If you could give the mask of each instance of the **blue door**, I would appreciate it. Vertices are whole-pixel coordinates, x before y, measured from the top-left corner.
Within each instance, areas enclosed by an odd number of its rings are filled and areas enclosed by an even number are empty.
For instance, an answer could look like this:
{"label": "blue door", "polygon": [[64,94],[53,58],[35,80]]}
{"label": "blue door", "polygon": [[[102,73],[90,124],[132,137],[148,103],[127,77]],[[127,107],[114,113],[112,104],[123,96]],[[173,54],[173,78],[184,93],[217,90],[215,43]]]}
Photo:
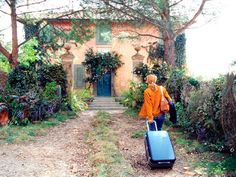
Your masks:
{"label": "blue door", "polygon": [[111,96],[111,73],[107,73],[98,81],[97,86],[97,96]]}

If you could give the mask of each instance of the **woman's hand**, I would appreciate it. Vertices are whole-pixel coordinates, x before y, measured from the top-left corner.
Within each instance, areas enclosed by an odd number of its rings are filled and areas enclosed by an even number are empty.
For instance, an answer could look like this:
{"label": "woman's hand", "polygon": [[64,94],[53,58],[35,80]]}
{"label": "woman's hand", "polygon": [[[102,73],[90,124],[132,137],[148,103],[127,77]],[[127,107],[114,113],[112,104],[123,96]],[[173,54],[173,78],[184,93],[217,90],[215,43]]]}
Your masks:
{"label": "woman's hand", "polygon": [[153,123],[153,120],[148,120],[148,123],[151,124]]}

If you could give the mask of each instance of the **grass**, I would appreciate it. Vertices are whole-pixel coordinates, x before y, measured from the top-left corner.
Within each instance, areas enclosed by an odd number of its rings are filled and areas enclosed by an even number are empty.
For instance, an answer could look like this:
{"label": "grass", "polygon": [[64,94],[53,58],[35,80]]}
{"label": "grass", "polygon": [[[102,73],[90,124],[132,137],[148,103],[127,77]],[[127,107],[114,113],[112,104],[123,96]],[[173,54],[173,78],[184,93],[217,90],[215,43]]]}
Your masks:
{"label": "grass", "polygon": [[232,155],[225,157],[223,156],[221,159],[217,160],[211,161],[208,159],[203,160],[195,162],[192,164],[196,167],[203,167],[207,168],[207,174],[210,176],[223,176],[232,177],[236,176],[236,156],[233,156]]}
{"label": "grass", "polygon": [[141,130],[136,130],[138,131],[133,131],[131,135],[131,138],[143,138],[146,132],[147,131]]}
{"label": "grass", "polygon": [[132,118],[139,118],[139,116],[137,110],[136,110],[129,108],[124,112],[124,115],[128,116]]}
{"label": "grass", "polygon": [[90,162],[94,168],[93,167],[93,172],[92,176],[100,177],[121,176],[132,176],[133,170],[131,166],[124,158],[120,152],[117,146],[118,143],[117,136],[114,132],[111,127],[112,123],[110,114],[105,112],[98,112],[95,117],[92,123],[93,127],[93,129],[87,133],[87,142],[91,145],[93,149],[93,153],[92,154],[91,153],[89,158]]}
{"label": "grass", "polygon": [[44,121],[34,124],[29,124],[26,126],[20,126],[8,125],[0,128],[0,144],[8,143],[10,144],[17,143],[21,143],[29,141],[34,140],[35,136],[43,136],[47,135],[47,132],[49,128],[55,126],[59,124],[67,119],[75,117],[75,114],[74,114],[67,112],[62,112],[54,115],[53,118],[47,119],[49,120]]}

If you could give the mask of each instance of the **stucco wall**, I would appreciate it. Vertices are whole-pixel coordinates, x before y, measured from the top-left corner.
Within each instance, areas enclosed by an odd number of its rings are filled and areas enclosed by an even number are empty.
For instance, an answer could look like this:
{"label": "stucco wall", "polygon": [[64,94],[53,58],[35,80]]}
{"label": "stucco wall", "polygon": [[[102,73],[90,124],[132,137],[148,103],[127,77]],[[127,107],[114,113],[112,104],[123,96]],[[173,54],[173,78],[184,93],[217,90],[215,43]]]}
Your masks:
{"label": "stucco wall", "polygon": [[[156,28],[150,24],[146,24],[138,27],[136,27],[130,23],[127,22],[123,23],[112,23],[112,41],[111,45],[96,45],[96,38],[94,38],[82,45],[78,44],[77,45],[71,44],[71,48],[70,51],[74,56],[73,64],[81,64],[85,57],[86,50],[92,47],[94,51],[105,50],[114,51],[121,55],[121,61],[125,64],[118,69],[116,74],[114,78],[114,85],[115,93],[119,96],[126,90],[128,90],[129,86],[129,81],[135,78],[132,72],[133,66],[132,56],[136,54],[134,46],[138,45],[143,46],[147,46],[149,42],[154,42],[158,39],[147,35],[152,35],[157,36],[158,32]],[[132,33],[135,31],[141,34],[146,34],[138,39],[133,40],[127,39],[119,39],[118,37],[120,34],[125,32],[127,34]],[[141,48],[139,53],[144,56],[144,63],[146,63],[148,54],[145,48]],[[65,28],[69,29],[70,23],[58,22],[54,25],[59,25]],[[95,23],[90,27],[95,29]]]}

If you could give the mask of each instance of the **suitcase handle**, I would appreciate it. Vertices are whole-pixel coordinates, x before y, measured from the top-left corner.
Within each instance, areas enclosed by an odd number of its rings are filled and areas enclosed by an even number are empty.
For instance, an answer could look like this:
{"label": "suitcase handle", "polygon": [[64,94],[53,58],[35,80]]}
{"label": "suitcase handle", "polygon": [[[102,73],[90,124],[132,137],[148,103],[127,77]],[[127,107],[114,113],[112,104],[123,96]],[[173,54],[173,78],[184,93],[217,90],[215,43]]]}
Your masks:
{"label": "suitcase handle", "polygon": [[[150,131],[149,126],[149,124],[147,120],[146,121],[147,130]],[[155,124],[156,131],[158,131],[156,122],[157,121],[153,120],[154,126]]]}

